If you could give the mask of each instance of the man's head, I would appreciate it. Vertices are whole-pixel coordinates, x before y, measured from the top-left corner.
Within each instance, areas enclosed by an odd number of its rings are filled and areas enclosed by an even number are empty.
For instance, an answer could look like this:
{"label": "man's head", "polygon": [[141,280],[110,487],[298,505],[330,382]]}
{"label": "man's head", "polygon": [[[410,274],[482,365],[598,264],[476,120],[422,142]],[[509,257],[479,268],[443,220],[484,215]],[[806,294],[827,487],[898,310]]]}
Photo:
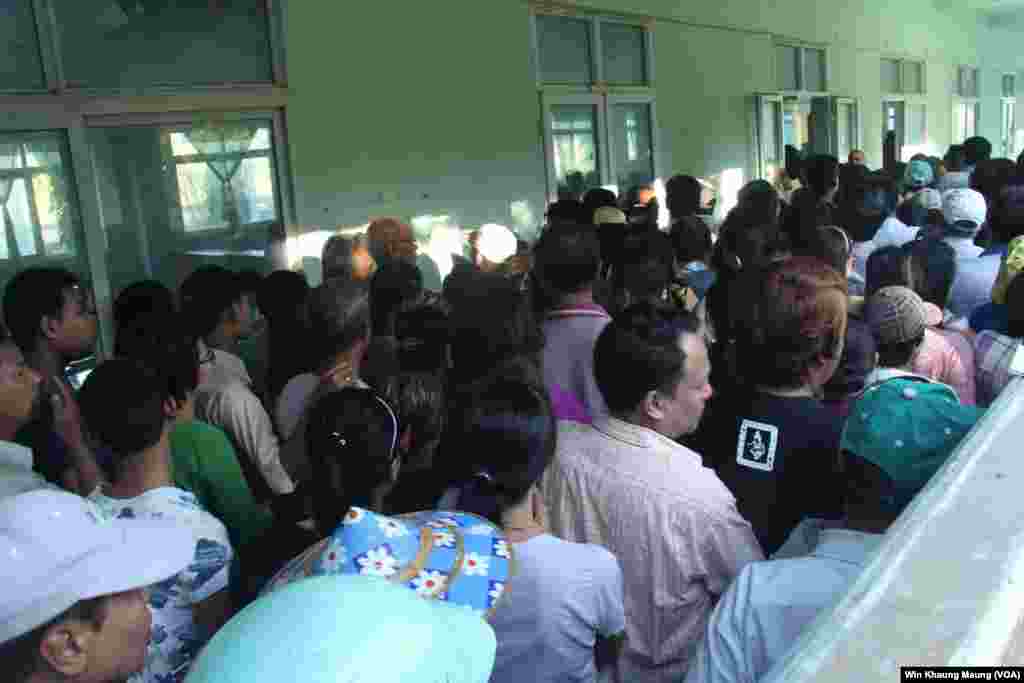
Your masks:
{"label": "man's head", "polygon": [[125,466],[139,455],[155,446],[167,437],[169,422],[165,406],[167,387],[159,373],[136,359],[114,359],[103,363],[90,374],[79,393],[79,402],[85,428],[91,438],[106,448],[110,457],[100,463],[109,479],[116,483],[122,474]]}
{"label": "man's head", "polygon": [[693,432],[696,428],[712,390],[709,383],[710,363],[705,343],[698,333],[698,322],[692,315],[667,307],[642,302],[627,309],[606,326],[596,342],[594,352],[594,373],[597,384],[611,413],[672,438]]}
{"label": "man's head", "polygon": [[735,349],[738,367],[745,380],[755,385],[773,389],[821,388],[831,377],[841,359],[846,332],[848,304],[846,278],[820,260],[807,256],[796,256],[785,262],[774,264],[763,270],[753,269],[745,272],[737,292],[738,320]]}
{"label": "man's head", "polygon": [[943,213],[948,234],[952,236],[972,238],[976,235],[986,221],[987,213],[987,206],[983,195],[974,190],[963,188],[948,190],[943,196]]}
{"label": "man's head", "polygon": [[25,683],[32,681],[66,680],[82,683],[114,683],[139,672],[144,666],[151,625],[145,587],[173,576],[187,567],[193,557],[194,541],[187,529],[159,522],[121,519],[102,520],[101,513],[90,502],[69,493],[38,490],[0,500],[0,617],[0,668],[6,681]]}
{"label": "man's head", "polygon": [[368,227],[367,232],[370,254],[378,266],[390,259],[399,259],[411,261],[415,261],[418,251],[418,246],[415,240],[412,226],[392,217],[386,217],[373,220]]}
{"label": "man's head", "polygon": [[862,166],[866,165],[866,159],[865,154],[862,150],[856,149],[850,151],[848,157],[848,164]]}
{"label": "man's head", "polygon": [[839,176],[839,160],[829,155],[815,155],[806,160],[803,167],[804,178],[817,199],[827,201],[832,200],[838,188]]}
{"label": "man's head", "polygon": [[368,288],[364,284],[342,280],[329,280],[311,292],[308,301],[309,338],[315,343],[316,364],[322,366],[330,363],[341,354],[351,352],[358,347],[365,347],[370,333],[370,312]]}
{"label": "man's head", "polygon": [[935,305],[924,302],[917,293],[907,287],[891,286],[876,291],[867,301],[864,312],[865,318],[877,343],[880,367],[908,367],[922,342],[927,328],[941,323],[942,313]]}
{"label": "man's head", "polygon": [[882,223],[890,216],[896,207],[897,195],[895,184],[888,177],[878,174],[870,174],[862,178],[850,187],[843,190],[843,203],[839,210],[840,226],[844,228],[854,241],[861,242],[872,240]]}
{"label": "man's head", "polygon": [[393,336],[393,315],[403,303],[414,301],[420,298],[423,292],[422,275],[414,263],[400,260],[393,260],[386,263],[375,272],[370,282],[370,301],[373,336]]}
{"label": "man's head", "polygon": [[208,339],[216,335],[228,339],[236,339],[247,334],[251,323],[250,305],[241,280],[235,273],[219,266],[212,265],[199,268],[186,278],[180,288],[180,301],[181,311],[189,325],[189,331],[198,338]]}
{"label": "man's head", "polygon": [[675,218],[696,214],[700,207],[701,203],[702,186],[696,178],[686,175],[675,175],[665,185],[667,206],[671,216]]}
{"label": "man's head", "polygon": [[21,271],[9,281],[4,291],[3,304],[4,319],[16,344],[27,354],[32,354],[44,346],[65,361],[74,360],[90,354],[94,350],[97,334],[97,318],[92,294],[72,272],[58,268],[31,268]]}
{"label": "man's head", "polygon": [[991,158],[992,146],[990,142],[985,138],[980,136],[973,136],[963,142],[964,161],[969,166],[975,166],[980,162]]}
{"label": "man's head", "polygon": [[0,437],[10,441],[19,427],[29,420],[35,403],[39,396],[40,377],[35,371],[28,367],[20,350],[6,331],[0,328],[0,427],[5,435]]}
{"label": "man's head", "polygon": [[541,236],[534,246],[534,273],[541,286],[555,296],[564,296],[591,289],[597,277],[600,264],[600,246],[593,227],[568,224],[549,227]]}
{"label": "man's head", "polygon": [[903,182],[906,189],[911,192],[916,192],[922,190],[931,185],[934,181],[934,172],[931,165],[928,161],[920,159],[916,159],[910,161],[905,170]]}
{"label": "man's head", "polygon": [[155,280],[144,280],[132,284],[122,290],[114,301],[113,312],[115,331],[115,355],[120,356],[129,355],[138,345],[146,343],[152,326],[161,324],[162,320],[167,317],[175,316],[176,310],[173,292],[163,284]]}

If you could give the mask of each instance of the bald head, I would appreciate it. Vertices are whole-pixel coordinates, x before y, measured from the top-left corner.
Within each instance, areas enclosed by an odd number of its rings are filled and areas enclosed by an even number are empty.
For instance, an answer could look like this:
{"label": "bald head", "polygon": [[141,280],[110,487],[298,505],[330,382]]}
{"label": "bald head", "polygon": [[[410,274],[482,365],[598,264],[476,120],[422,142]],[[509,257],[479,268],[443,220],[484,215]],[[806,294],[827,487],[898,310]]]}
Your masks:
{"label": "bald head", "polygon": [[848,164],[855,165],[864,166],[866,162],[865,154],[862,150],[858,150],[854,149],[856,150],[851,150],[848,156]]}
{"label": "bald head", "polygon": [[370,252],[376,262],[382,264],[390,259],[399,259],[409,261],[415,261],[418,248],[413,235],[412,227],[396,218],[386,217],[373,220],[367,230]]}

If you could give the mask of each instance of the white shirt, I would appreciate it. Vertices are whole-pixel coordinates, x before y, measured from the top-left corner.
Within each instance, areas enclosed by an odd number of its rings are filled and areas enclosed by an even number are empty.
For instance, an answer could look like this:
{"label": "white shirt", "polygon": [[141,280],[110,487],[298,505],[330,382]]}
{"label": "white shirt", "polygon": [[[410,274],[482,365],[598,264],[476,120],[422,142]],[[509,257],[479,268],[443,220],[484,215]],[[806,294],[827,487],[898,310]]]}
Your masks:
{"label": "white shirt", "polygon": [[618,562],[612,554],[600,546],[565,542],[546,533],[514,545],[517,570],[506,586],[506,601],[490,621],[498,641],[496,660],[490,683],[595,681],[597,676],[594,655],[596,636],[610,637],[622,634],[625,628],[622,573]]}
{"label": "white shirt", "polygon": [[193,610],[196,605],[227,588],[233,551],[226,529],[222,523],[200,507],[194,495],[184,490],[168,486],[150,490],[135,498],[115,499],[96,492],[89,497],[110,518],[157,519],[173,521],[180,526],[191,530],[196,543],[193,559],[189,566],[174,576],[151,587],[149,591],[149,608],[154,616],[144,670],[129,679],[129,683],[169,683],[182,681],[192,662],[212,634],[202,632],[194,621]]}
{"label": "white shirt", "polygon": [[[288,494],[294,492],[296,485],[280,461],[280,445],[271,420],[260,400],[251,389],[252,382],[241,359],[225,351],[214,350],[214,360],[201,368],[201,381],[196,391],[195,409],[197,418],[220,427],[228,434],[236,448],[252,461],[259,470],[270,490],[276,494]],[[200,339],[199,344],[201,358],[206,353],[205,345]]]}
{"label": "white shirt", "polygon": [[31,449],[15,443],[0,440],[0,499],[39,489],[61,490],[48,482],[40,475],[33,470],[33,455]]}
{"label": "white shirt", "polygon": [[686,683],[754,683],[768,673],[821,611],[832,607],[855,580],[884,535],[827,527],[822,520],[806,520],[790,534],[797,539],[786,543],[776,556],[786,551],[791,552],[809,541],[814,543],[810,555],[793,559],[780,559],[746,565],[718,603],[707,625],[706,633],[686,678]]}
{"label": "white shirt", "polygon": [[875,250],[887,246],[901,246],[906,243],[912,241],[916,236],[920,229],[918,226],[908,226],[893,215],[884,221],[872,240]]}

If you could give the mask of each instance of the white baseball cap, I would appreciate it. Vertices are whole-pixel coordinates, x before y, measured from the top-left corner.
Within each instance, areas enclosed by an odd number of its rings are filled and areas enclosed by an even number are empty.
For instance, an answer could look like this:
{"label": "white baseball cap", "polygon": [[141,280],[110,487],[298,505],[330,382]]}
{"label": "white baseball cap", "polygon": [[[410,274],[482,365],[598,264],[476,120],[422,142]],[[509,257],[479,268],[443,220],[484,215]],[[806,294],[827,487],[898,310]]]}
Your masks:
{"label": "white baseball cap", "polygon": [[477,238],[477,251],[491,263],[500,264],[517,253],[517,241],[515,236],[509,228],[498,224],[490,223],[482,226],[479,230]]}
{"label": "white baseball cap", "polygon": [[164,580],[185,569],[192,560],[195,548],[194,538],[187,528],[165,522],[129,519],[106,519],[93,502],[63,491],[38,490],[0,500],[0,644],[25,634],[57,617],[79,601],[141,588]]}
{"label": "white baseball cap", "polygon": [[983,195],[974,190],[964,188],[950,189],[943,194],[943,215],[948,226],[955,227],[961,223],[972,223],[975,231],[984,224],[987,214],[987,206]]}

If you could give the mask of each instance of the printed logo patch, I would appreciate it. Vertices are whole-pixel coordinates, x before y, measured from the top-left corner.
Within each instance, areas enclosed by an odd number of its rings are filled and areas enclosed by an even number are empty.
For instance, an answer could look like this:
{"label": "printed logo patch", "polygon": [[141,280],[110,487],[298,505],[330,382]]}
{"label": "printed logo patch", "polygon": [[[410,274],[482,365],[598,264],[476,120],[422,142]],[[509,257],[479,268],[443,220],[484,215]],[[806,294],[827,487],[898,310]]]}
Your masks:
{"label": "printed logo patch", "polygon": [[738,438],[736,462],[741,465],[764,471],[772,471],[773,469],[778,439],[778,427],[750,420],[744,419],[741,424]]}

